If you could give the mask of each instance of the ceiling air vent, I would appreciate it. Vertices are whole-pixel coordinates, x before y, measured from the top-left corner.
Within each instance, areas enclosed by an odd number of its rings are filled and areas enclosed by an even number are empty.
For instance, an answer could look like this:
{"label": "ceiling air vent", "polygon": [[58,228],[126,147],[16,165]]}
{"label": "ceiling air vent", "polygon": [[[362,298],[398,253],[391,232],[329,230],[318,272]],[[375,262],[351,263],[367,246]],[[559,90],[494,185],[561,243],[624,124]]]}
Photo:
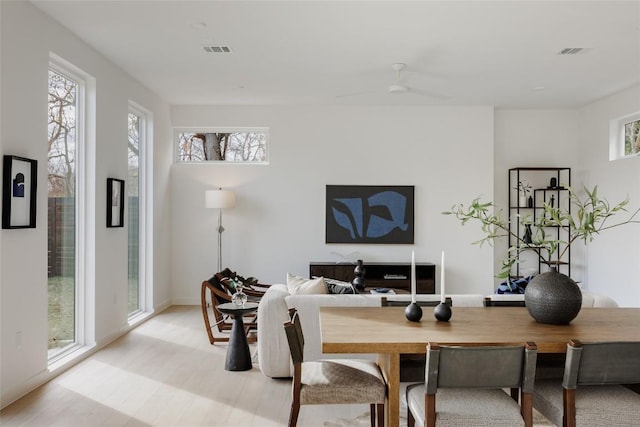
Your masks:
{"label": "ceiling air vent", "polygon": [[587,49],[583,48],[564,48],[557,54],[562,55],[574,55],[585,51]]}
{"label": "ceiling air vent", "polygon": [[208,53],[232,53],[231,47],[227,46],[204,46],[203,49]]}

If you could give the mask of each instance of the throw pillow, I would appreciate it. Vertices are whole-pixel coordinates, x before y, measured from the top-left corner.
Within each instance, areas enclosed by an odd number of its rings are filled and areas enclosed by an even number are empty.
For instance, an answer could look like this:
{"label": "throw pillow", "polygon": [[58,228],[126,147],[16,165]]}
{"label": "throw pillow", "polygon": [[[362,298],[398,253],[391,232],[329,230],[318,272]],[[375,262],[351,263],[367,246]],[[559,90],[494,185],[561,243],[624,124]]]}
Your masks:
{"label": "throw pillow", "polygon": [[335,279],[328,278],[324,278],[327,288],[329,294],[355,294],[359,293],[354,286],[350,282],[346,282]]}
{"label": "throw pillow", "polygon": [[290,295],[315,294],[326,294],[328,290],[322,277],[311,279],[305,278],[287,273],[287,285]]}

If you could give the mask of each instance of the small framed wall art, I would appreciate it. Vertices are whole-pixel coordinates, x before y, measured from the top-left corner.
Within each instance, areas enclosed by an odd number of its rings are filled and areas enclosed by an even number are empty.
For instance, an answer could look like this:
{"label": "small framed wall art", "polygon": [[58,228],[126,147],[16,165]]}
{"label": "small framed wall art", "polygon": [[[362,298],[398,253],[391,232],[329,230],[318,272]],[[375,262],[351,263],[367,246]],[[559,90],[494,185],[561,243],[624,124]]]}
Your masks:
{"label": "small framed wall art", "polygon": [[36,228],[36,206],[37,184],[37,160],[30,159],[11,155],[4,155],[3,164],[3,194],[2,229],[32,228]]}
{"label": "small framed wall art", "polygon": [[326,243],[361,243],[384,244],[414,244],[414,186],[377,186],[345,185],[326,185]]}
{"label": "small framed wall art", "polygon": [[112,178],[107,178],[107,227],[111,228],[120,227],[124,227],[124,187],[125,181],[123,180]]}

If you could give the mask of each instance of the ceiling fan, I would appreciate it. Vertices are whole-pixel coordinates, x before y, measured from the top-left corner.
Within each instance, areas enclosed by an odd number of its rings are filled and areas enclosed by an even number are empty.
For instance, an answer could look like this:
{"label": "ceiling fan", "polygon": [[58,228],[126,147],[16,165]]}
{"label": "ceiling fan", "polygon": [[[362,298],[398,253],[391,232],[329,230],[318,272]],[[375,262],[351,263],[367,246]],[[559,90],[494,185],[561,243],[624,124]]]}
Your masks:
{"label": "ceiling fan", "polygon": [[[409,86],[404,82],[406,78],[406,71],[404,71],[407,66],[405,63],[393,63],[391,66],[392,70],[396,72],[396,77],[394,82],[388,86],[387,91],[390,94],[413,94],[432,98],[445,99],[449,97],[433,91],[415,88],[416,87]],[[358,92],[335,96],[338,98],[354,96],[379,91],[365,91],[363,92]]]}
{"label": "ceiling fan", "polygon": [[402,83],[402,71],[407,65],[403,63],[392,63],[392,68],[396,73],[396,81],[388,87],[388,93],[402,93],[407,92],[411,89]]}
{"label": "ceiling fan", "polygon": [[448,97],[440,93],[428,90],[415,88],[407,85],[403,83],[403,78],[402,73],[406,66],[406,63],[394,63],[391,67],[396,73],[396,81],[388,87],[388,91],[390,94],[394,94],[411,93],[423,96],[442,99],[448,98]]}

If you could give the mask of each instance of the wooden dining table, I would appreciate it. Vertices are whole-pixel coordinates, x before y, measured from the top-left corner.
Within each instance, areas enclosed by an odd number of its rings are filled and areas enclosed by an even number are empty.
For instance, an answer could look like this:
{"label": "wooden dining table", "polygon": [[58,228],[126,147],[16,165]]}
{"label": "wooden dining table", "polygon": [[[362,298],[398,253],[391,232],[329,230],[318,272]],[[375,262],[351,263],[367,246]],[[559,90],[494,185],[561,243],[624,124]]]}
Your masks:
{"label": "wooden dining table", "polygon": [[535,341],[539,353],[565,353],[569,339],[577,339],[583,342],[608,341],[640,341],[640,308],[583,308],[575,319],[568,325],[541,324],[535,321],[524,307],[453,307],[453,317],[447,322],[436,321],[430,308],[423,308],[423,316],[420,322],[411,322],[406,319],[403,307],[320,307],[320,322],[323,353],[348,353],[377,354],[379,364],[388,384],[388,395],[386,406],[387,427],[400,426],[400,354],[425,354],[427,342],[435,342],[444,345],[509,345]]}

